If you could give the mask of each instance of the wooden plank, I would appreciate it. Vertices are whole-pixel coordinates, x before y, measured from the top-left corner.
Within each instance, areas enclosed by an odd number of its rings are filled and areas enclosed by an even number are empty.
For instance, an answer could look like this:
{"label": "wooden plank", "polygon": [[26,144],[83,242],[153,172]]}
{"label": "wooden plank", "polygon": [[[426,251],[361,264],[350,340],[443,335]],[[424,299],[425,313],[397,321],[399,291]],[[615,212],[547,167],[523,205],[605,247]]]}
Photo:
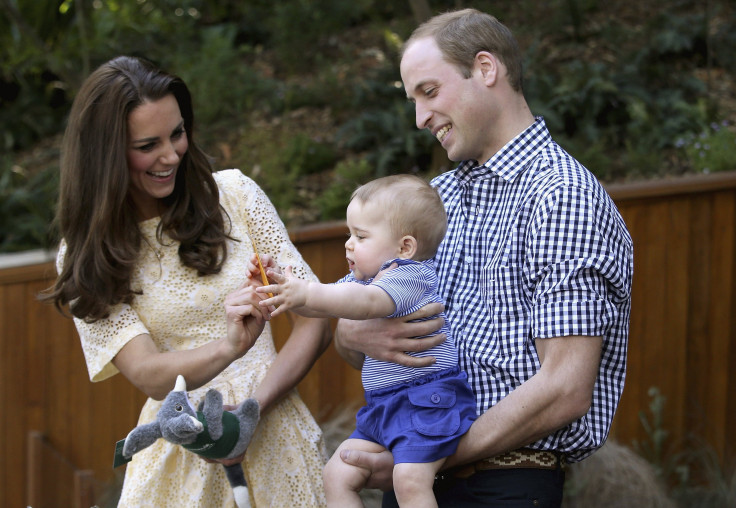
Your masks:
{"label": "wooden plank", "polygon": [[[11,360],[10,351],[10,334],[8,329],[9,317],[7,313],[7,287],[0,284],[0,408],[9,408],[8,394],[11,387],[9,374],[10,370],[9,364]],[[0,506],[21,506],[24,499],[11,499],[9,494],[10,472],[7,470],[9,466],[7,443],[11,437],[7,418],[0,418],[0,457],[4,458],[0,463]]]}
{"label": "wooden plank", "polygon": [[712,303],[712,294],[710,290],[711,277],[712,245],[713,240],[711,227],[712,219],[712,207],[706,195],[692,200],[693,217],[690,222],[691,236],[691,254],[688,269],[690,280],[689,286],[691,291],[687,332],[689,338],[687,370],[685,374],[689,381],[681,397],[690,408],[685,423],[687,429],[700,433],[704,420],[705,402],[708,398],[711,388],[707,382],[694,382],[695,379],[707,380],[709,368],[709,350],[712,337],[709,309]]}
{"label": "wooden plank", "polygon": [[74,485],[73,489],[74,493],[73,498],[75,508],[89,508],[95,506],[95,494],[94,489],[95,485],[94,480],[94,472],[90,470],[77,470],[74,475]]}
{"label": "wooden plank", "polygon": [[630,320],[630,335],[627,359],[626,377],[624,390],[612,425],[610,437],[622,442],[628,442],[636,437],[637,422],[628,416],[635,413],[638,406],[640,386],[631,380],[639,377],[641,368],[638,356],[635,352],[638,346],[639,337],[643,336],[644,320],[647,314],[638,312],[641,290],[639,261],[641,256],[640,247],[637,240],[640,236],[638,232],[642,227],[644,215],[640,208],[626,203],[619,205],[619,210],[634,241],[634,274],[632,292],[632,308]]}
{"label": "wooden plank", "polygon": [[[669,431],[672,435],[681,436],[686,433],[685,418],[689,408],[684,400],[679,396],[686,387],[688,337],[687,332],[688,308],[689,303],[687,267],[689,252],[689,227],[690,213],[689,200],[685,198],[667,201],[666,220],[660,227],[664,230],[663,247],[663,262],[657,275],[665,281],[662,295],[664,314],[662,323],[654,323],[653,329],[655,346],[661,357],[658,363],[661,367],[660,379],[652,379],[653,383],[659,382],[663,394],[667,397],[666,416]],[[656,332],[657,328],[661,329],[661,333]]]}
{"label": "wooden plank", "polygon": [[53,262],[46,262],[33,265],[15,267],[4,269],[0,269],[0,284],[5,285],[42,280],[53,280],[56,274],[55,270],[55,266]]}
{"label": "wooden plank", "polygon": [[[666,290],[666,274],[662,273],[666,256],[666,236],[663,224],[666,224],[668,213],[666,203],[658,201],[647,206],[646,226],[639,241],[640,261],[638,265],[640,270],[649,276],[641,277],[640,284],[643,292],[640,296],[642,302],[646,302],[646,315],[641,337],[631,338],[632,346],[637,348],[637,355],[641,368],[638,381],[631,380],[640,386],[637,408],[647,408],[651,400],[649,393],[650,388],[657,388],[666,396],[670,396],[668,382],[670,369],[677,367],[664,364],[661,341],[666,340],[662,335],[662,325],[668,317],[663,296]],[[644,440],[648,437],[637,427],[635,434]],[[667,406],[666,412],[671,418],[671,406]]]}
{"label": "wooden plank", "polygon": [[46,343],[50,340],[54,340],[48,324],[49,307],[39,305],[36,299],[39,292],[48,285],[34,281],[25,286],[26,293],[23,299],[26,304],[24,317],[28,327],[26,334],[26,342],[25,347],[27,356],[25,372],[27,373],[26,392],[28,427],[36,429],[44,429],[44,417],[45,401],[47,396],[46,387],[49,382],[45,359]]}
{"label": "wooden plank", "polygon": [[26,505],[35,508],[53,508],[61,506],[76,506],[73,500],[75,495],[74,478],[76,471],[72,464],[50,445],[45,435],[39,431],[31,430],[27,436],[27,462],[25,487],[26,487]]}
{"label": "wooden plank", "polygon": [[[728,355],[727,384],[728,396],[725,400],[726,406],[726,412],[725,429],[732,429],[736,428],[736,387],[736,368],[732,368],[736,363],[736,318],[733,317],[736,312],[732,311],[736,306],[736,255],[731,254],[731,278],[729,286],[730,290],[729,297],[731,304],[731,313],[730,328],[727,333],[727,336],[723,338],[729,345]],[[727,464],[728,458],[736,457],[736,440],[732,439],[726,439],[722,455],[723,464]],[[736,205],[732,205],[732,214],[730,220],[731,228],[736,230]],[[731,193],[731,200],[736,204],[736,193]]]}
{"label": "wooden plank", "polygon": [[647,237],[649,227],[649,206],[639,206],[635,207],[621,208],[634,242],[634,274],[632,292],[632,309],[630,321],[630,333],[625,386],[611,432],[613,437],[624,443],[629,443],[634,440],[642,440],[639,431],[640,427],[637,413],[640,408],[645,408],[646,404],[642,405],[642,401],[646,400],[648,387],[641,382],[647,367],[644,363],[641,352],[647,339],[647,327],[649,312],[641,312],[642,307],[639,302],[645,302],[650,297],[647,293],[647,277],[641,276],[645,271],[647,250],[644,242],[638,239]]}
{"label": "wooden plank", "polygon": [[28,432],[27,437],[26,470],[26,480],[25,505],[31,507],[40,507],[42,503],[42,489],[43,485],[42,481],[44,457],[43,448],[43,434],[39,431],[33,430]]}
{"label": "wooden plank", "polygon": [[[75,347],[69,333],[57,333],[48,344],[49,356],[46,367],[51,374],[48,387],[49,398],[47,402],[49,411],[46,431],[49,439],[59,450],[64,456],[78,455],[78,450],[73,447],[77,442],[74,436],[76,430],[69,418],[70,412],[87,413],[92,410],[86,406],[72,406],[76,398],[68,379],[73,375],[76,364],[71,354]],[[68,318],[67,326],[73,328],[73,322]]]}
{"label": "wooden plank", "polygon": [[[3,327],[3,339],[6,343],[5,354],[5,368],[1,375],[5,377],[7,387],[2,408],[14,417],[4,418],[6,429],[4,452],[5,474],[12,474],[14,468],[24,471],[27,467],[26,442],[26,435],[29,428],[27,421],[28,412],[26,404],[27,360],[25,339],[28,329],[27,324],[23,318],[25,314],[24,288],[23,284],[14,284],[4,287],[5,298],[3,310],[7,320]],[[22,502],[25,494],[23,483],[10,480],[6,485],[6,495],[8,499]]]}
{"label": "wooden plank", "polygon": [[690,195],[713,192],[728,189],[736,189],[736,172],[721,172],[707,175],[703,174],[682,176],[635,182],[629,182],[613,184],[604,184],[604,186],[616,203],[621,203],[626,201],[643,199],[648,200],[659,197],[670,197],[682,195]]}
{"label": "wooden plank", "polygon": [[729,354],[730,342],[727,340],[736,306],[733,296],[733,288],[729,285],[733,277],[733,261],[736,256],[734,224],[729,222],[734,214],[734,197],[726,193],[715,193],[712,200],[713,212],[710,232],[712,239],[710,282],[711,302],[709,308],[710,336],[707,362],[708,370],[705,374],[706,385],[710,388],[707,392],[707,398],[704,403],[705,415],[704,435],[709,437],[710,444],[717,450],[723,450],[732,430],[726,427],[726,403],[731,393],[728,389]]}

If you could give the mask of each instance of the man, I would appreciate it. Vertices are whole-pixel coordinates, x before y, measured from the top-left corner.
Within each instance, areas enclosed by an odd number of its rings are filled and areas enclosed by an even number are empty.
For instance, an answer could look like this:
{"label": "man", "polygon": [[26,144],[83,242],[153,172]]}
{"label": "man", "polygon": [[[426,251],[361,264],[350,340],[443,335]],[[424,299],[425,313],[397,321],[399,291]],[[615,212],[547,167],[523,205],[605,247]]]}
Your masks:
{"label": "man", "polygon": [[[447,209],[449,228],[435,260],[446,313],[458,346],[461,367],[466,370],[476,397],[478,417],[434,485],[439,506],[492,506],[501,499],[535,501],[535,506],[560,506],[564,481],[564,464],[581,460],[599,448],[606,439],[624,384],[633,264],[633,245],[619,212],[596,178],[553,141],[542,118],[534,118],[523,95],[520,51],[511,32],[493,17],[470,8],[437,16],[416,29],[402,50],[401,75],[408,98],[415,103],[417,127],[429,129],[459,166],[433,180]],[[411,339],[431,332],[438,327],[434,320],[421,323],[392,320],[354,322],[341,320],[335,344],[346,359],[358,367],[364,355],[414,366],[421,360],[407,356],[404,351],[424,350],[441,338]],[[344,461],[371,470],[372,486],[390,490],[390,456],[346,450],[341,455]],[[437,308],[427,307],[409,319],[437,314]],[[384,498],[384,506],[394,506],[389,492]]]}

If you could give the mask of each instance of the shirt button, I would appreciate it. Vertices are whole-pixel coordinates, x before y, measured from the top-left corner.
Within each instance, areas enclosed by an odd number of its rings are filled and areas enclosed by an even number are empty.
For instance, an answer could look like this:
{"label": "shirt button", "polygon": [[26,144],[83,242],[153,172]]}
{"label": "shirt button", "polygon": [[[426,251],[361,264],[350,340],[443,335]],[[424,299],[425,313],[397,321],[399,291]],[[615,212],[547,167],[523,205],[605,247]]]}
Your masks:
{"label": "shirt button", "polygon": [[440,402],[441,398],[439,394],[435,393],[431,395],[430,399],[434,404],[438,404]]}

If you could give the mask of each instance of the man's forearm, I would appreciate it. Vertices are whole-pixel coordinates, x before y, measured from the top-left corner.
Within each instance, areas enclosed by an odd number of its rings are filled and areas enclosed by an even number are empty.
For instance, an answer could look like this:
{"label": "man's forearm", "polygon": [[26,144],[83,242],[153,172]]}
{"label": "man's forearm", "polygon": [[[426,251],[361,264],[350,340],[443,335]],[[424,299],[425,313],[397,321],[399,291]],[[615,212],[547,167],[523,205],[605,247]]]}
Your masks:
{"label": "man's forearm", "polygon": [[350,324],[349,320],[340,319],[335,330],[334,341],[335,347],[339,355],[352,366],[358,370],[361,370],[364,362],[365,356],[362,352],[346,347],[342,340],[349,331],[348,330]]}
{"label": "man's forearm", "polygon": [[446,468],[470,462],[528,445],[551,434],[586,414],[589,409],[599,363],[602,339],[598,337],[565,337],[544,340],[544,345],[538,344],[542,366],[537,373],[481,415],[461,441],[456,454],[447,459]]}

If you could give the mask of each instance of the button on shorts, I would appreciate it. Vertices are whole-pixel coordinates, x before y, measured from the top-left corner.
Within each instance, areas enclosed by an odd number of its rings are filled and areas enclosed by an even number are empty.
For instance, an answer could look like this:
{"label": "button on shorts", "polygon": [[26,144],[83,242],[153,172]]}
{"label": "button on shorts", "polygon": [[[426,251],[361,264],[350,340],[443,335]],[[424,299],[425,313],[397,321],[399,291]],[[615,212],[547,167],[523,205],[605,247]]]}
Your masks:
{"label": "button on shorts", "polygon": [[466,432],[477,417],[475,397],[467,382],[467,374],[457,367],[433,373],[398,385],[365,392],[366,406],[360,409],[356,417],[356,429],[350,437],[376,442],[392,452],[395,463],[422,463],[433,462],[455,453],[460,437]]}

